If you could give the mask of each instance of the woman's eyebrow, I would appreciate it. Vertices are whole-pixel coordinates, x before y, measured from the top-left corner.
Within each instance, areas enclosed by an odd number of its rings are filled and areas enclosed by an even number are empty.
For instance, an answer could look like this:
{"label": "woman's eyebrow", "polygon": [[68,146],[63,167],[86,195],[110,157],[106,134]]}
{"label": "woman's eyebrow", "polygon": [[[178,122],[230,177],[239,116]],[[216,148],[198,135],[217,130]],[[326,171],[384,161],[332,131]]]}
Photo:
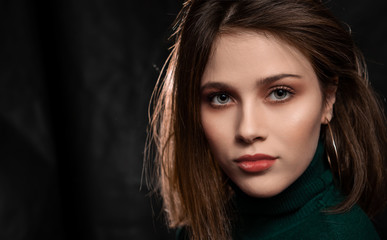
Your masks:
{"label": "woman's eyebrow", "polygon": [[301,78],[301,76],[300,75],[292,74],[278,74],[276,75],[270,76],[258,81],[257,84],[259,86],[268,85],[276,81],[281,80],[281,79],[290,77],[293,78]]}
{"label": "woman's eyebrow", "polygon": [[[257,86],[259,87],[261,86],[270,84],[276,81],[278,81],[284,78],[289,78],[287,77],[296,78],[301,78],[301,76],[300,75],[292,74],[278,74],[276,75],[270,76],[257,81]],[[221,82],[208,82],[201,86],[201,91],[202,91],[208,88],[212,88],[224,90],[228,90],[232,88],[228,84]]]}
{"label": "woman's eyebrow", "polygon": [[208,88],[212,88],[224,90],[227,90],[231,88],[228,84],[220,82],[209,82],[207,83],[202,86],[201,87],[201,91],[202,91]]}

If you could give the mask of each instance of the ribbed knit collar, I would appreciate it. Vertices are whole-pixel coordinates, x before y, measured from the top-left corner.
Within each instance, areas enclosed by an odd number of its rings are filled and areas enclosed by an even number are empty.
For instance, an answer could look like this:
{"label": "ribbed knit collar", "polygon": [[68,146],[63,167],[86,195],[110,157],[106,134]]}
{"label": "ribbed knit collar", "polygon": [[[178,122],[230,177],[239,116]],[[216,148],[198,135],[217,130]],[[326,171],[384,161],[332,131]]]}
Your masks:
{"label": "ribbed knit collar", "polygon": [[[236,209],[239,215],[247,217],[252,217],[251,215],[266,217],[274,217],[280,215],[285,215],[299,210],[315,197],[324,191],[330,185],[332,185],[332,175],[324,159],[324,148],[323,143],[319,141],[316,152],[310,164],[305,172],[291,185],[280,194],[270,198],[254,198],[249,196],[242,192],[239,188],[235,188],[235,199]],[[313,211],[313,208],[308,210]]]}

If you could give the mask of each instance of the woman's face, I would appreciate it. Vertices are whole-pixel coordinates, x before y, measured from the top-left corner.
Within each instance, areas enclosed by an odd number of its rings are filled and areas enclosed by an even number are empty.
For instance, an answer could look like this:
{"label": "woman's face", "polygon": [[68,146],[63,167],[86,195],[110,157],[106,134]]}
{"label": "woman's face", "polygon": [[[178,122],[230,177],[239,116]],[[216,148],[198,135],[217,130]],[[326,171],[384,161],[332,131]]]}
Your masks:
{"label": "woman's face", "polygon": [[321,124],[331,119],[331,110],[335,99],[334,94],[326,99],[328,104],[323,101],[323,97],[316,74],[307,58],[296,49],[285,42],[267,34],[246,31],[235,34],[227,34],[219,36],[215,42],[213,52],[206,66],[201,83],[201,120],[204,131],[214,157],[228,177],[243,191],[247,194],[254,197],[270,197],[278,194],[288,187],[306,170],[314,155],[318,142]]}

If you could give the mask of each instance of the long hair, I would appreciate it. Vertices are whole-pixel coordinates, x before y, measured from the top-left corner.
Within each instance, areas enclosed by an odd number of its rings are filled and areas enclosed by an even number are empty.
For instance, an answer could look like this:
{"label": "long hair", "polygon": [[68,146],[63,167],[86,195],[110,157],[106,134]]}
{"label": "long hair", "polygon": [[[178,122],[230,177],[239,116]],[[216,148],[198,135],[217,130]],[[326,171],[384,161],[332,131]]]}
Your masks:
{"label": "long hair", "polygon": [[[385,162],[387,137],[386,122],[383,109],[369,83],[364,59],[352,41],[350,31],[334,17],[319,0],[242,0],[238,1],[212,0],[188,0],[184,5],[176,20],[174,37],[175,41],[163,75],[159,79],[154,91],[153,100],[153,114],[150,119],[149,147],[153,144],[155,152],[154,171],[150,172],[154,181],[152,187],[161,194],[169,226],[174,227],[185,225],[193,239],[230,239],[232,219],[229,200],[232,192],[223,173],[212,156],[200,122],[200,82],[215,39],[219,35],[234,31],[246,30],[269,33],[288,43],[302,52],[310,61],[318,77],[323,94],[333,85],[337,87],[333,118],[330,123],[332,135],[324,125],[321,130],[321,135],[325,142],[327,154],[331,160],[331,169],[340,190],[347,197],[332,210],[336,213],[347,211],[355,204],[359,204],[369,216],[373,216],[386,202],[385,178],[386,174]],[[332,140],[335,140],[338,151],[336,156]]]}

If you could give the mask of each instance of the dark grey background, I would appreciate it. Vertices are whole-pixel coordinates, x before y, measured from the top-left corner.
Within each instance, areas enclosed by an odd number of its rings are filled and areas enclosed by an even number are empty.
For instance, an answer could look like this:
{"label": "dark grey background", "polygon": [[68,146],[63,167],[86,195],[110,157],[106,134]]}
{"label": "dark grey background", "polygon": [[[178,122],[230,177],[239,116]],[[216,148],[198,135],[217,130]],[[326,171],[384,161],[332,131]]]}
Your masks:
{"label": "dark grey background", "polygon": [[[171,25],[181,5],[182,1],[162,0],[136,1],[120,0],[77,0],[55,1],[23,0],[2,0],[0,4],[0,219],[0,239],[98,239],[109,240],[132,239],[173,239],[174,232],[165,228],[158,199],[152,200],[147,195],[148,191],[145,186],[140,191],[143,151],[146,134],[148,101],[160,69],[168,53],[167,49],[172,43],[167,41]],[[371,83],[383,97],[387,97],[387,40],[387,8],[384,1],[332,0],[329,4],[337,16],[351,26],[355,40],[363,51],[369,65]],[[386,218],[377,222],[379,229],[387,228]]]}

